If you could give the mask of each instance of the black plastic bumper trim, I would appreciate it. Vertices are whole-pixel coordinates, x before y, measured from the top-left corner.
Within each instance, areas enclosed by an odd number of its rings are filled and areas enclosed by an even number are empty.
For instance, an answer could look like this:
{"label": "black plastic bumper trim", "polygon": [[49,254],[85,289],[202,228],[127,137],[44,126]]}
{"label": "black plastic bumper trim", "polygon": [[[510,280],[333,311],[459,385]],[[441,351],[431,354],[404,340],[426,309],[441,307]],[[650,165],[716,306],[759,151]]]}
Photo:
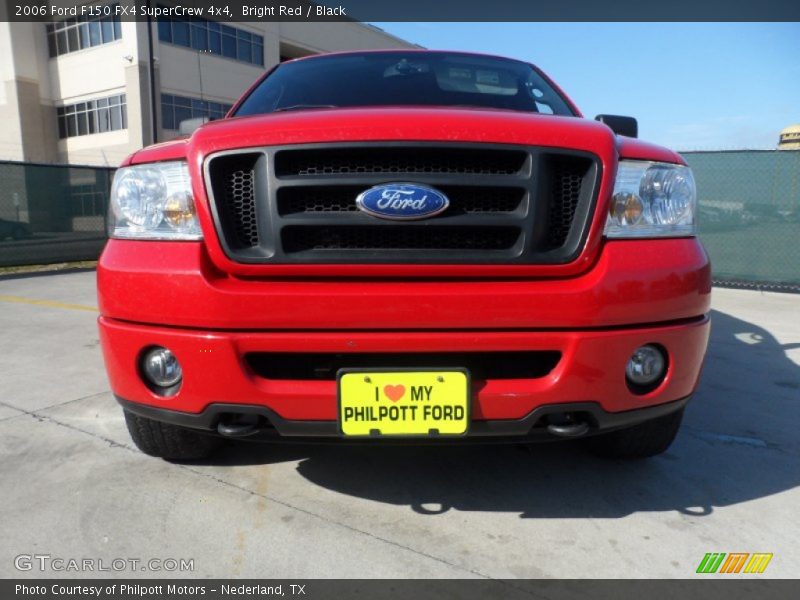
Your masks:
{"label": "black plastic bumper trim", "polygon": [[[628,427],[669,414],[685,407],[691,396],[679,400],[638,409],[614,413],[606,411],[596,402],[575,402],[545,405],[538,407],[522,419],[471,421],[468,435],[458,438],[424,438],[412,440],[417,443],[462,443],[466,441],[498,442],[558,440],[563,438],[548,431],[546,416],[570,413],[589,425],[586,435],[590,435]],[[389,443],[395,441],[390,437],[383,437],[371,440],[341,437],[336,421],[286,420],[267,407],[241,404],[213,403],[200,413],[189,413],[141,404],[115,396],[124,409],[140,416],[173,425],[206,431],[210,433],[216,432],[218,425],[227,415],[256,415],[263,418],[263,424],[246,440],[319,442],[332,441],[347,443]]]}

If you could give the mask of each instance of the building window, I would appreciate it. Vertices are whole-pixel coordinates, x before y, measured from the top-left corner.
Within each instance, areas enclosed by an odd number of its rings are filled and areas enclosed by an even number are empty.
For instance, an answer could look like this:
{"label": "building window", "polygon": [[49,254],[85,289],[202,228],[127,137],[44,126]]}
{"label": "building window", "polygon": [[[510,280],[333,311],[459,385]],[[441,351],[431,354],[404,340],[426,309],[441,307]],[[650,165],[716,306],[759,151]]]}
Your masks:
{"label": "building window", "polygon": [[204,117],[213,120],[222,118],[233,106],[229,104],[221,103],[174,95],[161,94],[162,129],[178,130],[181,122],[186,120]]}
{"label": "building window", "polygon": [[192,49],[201,52],[206,52],[260,66],[264,66],[264,40],[263,36],[251,33],[245,30],[202,19],[183,21],[166,18],[158,18],[158,35],[160,41]]}
{"label": "building window", "polygon": [[118,130],[127,129],[126,96],[124,94],[58,107],[57,111],[59,135],[60,139]]}
{"label": "building window", "polygon": [[[120,19],[115,16],[91,17],[82,16],[46,25],[49,56],[54,57],[118,40],[122,38]],[[115,5],[111,6],[111,13],[116,14]]]}

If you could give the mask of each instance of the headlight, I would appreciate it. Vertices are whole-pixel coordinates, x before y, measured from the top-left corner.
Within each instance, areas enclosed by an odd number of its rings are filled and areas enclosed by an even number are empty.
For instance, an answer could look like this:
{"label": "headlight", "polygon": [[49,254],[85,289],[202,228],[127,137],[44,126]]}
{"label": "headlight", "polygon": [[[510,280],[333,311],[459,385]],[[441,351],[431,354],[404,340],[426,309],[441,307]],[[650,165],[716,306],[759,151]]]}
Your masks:
{"label": "headlight", "polygon": [[605,228],[605,236],[614,238],[627,237],[648,237],[691,236],[696,234],[696,189],[691,169],[685,166],[666,163],[624,160],[620,162]]}
{"label": "headlight", "polygon": [[183,162],[165,162],[121,168],[116,172],[112,186],[108,222],[108,237],[132,239],[193,240],[202,239],[202,233],[196,216],[187,164]]}

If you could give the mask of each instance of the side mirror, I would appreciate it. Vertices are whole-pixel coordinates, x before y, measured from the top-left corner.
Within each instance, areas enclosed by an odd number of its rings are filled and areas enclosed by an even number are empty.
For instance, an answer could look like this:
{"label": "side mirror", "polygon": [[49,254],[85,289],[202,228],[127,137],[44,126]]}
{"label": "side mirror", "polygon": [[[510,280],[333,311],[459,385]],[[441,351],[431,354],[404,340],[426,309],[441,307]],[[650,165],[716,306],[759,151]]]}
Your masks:
{"label": "side mirror", "polygon": [[209,117],[199,117],[181,121],[179,124],[179,133],[182,135],[189,135],[191,134],[200,127],[209,121]]}
{"label": "side mirror", "polygon": [[635,138],[638,136],[638,124],[636,118],[624,116],[600,114],[596,116],[594,119],[608,126],[615,134]]}

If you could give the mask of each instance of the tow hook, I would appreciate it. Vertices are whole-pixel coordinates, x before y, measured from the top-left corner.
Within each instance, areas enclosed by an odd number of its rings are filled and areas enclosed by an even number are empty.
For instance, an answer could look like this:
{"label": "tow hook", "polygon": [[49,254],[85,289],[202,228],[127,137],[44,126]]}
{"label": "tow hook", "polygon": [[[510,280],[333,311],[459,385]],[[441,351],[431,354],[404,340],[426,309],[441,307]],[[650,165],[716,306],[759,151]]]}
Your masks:
{"label": "tow hook", "polygon": [[259,428],[259,415],[237,414],[223,416],[217,426],[217,431],[219,435],[226,437],[244,437],[257,432]]}
{"label": "tow hook", "polygon": [[573,438],[582,436],[588,433],[590,428],[589,424],[585,421],[581,420],[579,421],[575,415],[566,412],[566,414],[550,415],[549,420],[554,421],[547,425],[547,431],[551,434],[556,436]]}

